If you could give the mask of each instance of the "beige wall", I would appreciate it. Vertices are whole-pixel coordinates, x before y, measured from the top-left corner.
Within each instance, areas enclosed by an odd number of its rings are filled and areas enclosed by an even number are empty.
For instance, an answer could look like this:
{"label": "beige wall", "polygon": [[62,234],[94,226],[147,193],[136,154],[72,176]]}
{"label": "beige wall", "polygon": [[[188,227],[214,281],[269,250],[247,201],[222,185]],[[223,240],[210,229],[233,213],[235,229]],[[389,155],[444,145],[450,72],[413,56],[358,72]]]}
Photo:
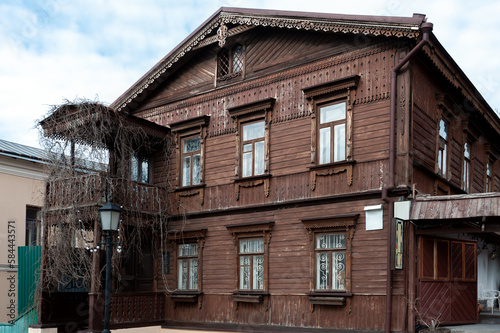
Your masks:
{"label": "beige wall", "polygon": [[[13,315],[17,315],[17,298],[18,294],[17,275],[18,254],[17,246],[25,246],[25,228],[26,206],[30,206],[41,207],[43,203],[43,194],[44,182],[43,165],[29,161],[0,156],[0,322],[7,322],[13,319]],[[15,304],[16,311],[13,314],[8,307],[12,307],[11,303]],[[9,265],[14,262],[16,265]],[[15,247],[11,246],[15,243]]]}

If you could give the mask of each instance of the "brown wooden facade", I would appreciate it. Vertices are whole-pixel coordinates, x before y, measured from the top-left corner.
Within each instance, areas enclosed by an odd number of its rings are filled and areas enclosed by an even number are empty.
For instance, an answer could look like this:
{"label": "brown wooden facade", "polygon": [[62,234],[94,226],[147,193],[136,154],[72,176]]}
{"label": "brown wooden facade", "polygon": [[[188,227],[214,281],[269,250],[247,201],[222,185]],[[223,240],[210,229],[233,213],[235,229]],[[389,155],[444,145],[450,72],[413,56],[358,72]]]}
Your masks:
{"label": "brown wooden facade", "polygon": [[[394,245],[393,202],[409,199],[415,192],[435,195],[486,192],[490,183],[490,191],[500,191],[500,163],[496,163],[500,150],[500,121],[431,33],[426,42],[396,74],[396,89],[391,94],[391,72],[422,40],[425,17],[421,15],[405,18],[350,17],[322,14],[259,11],[222,8],[110,106],[119,111],[170,128],[174,147],[171,162],[155,161],[158,180],[168,164],[167,190],[169,218],[163,258],[157,260],[154,292],[165,293],[165,327],[197,327],[202,323],[234,330],[241,325],[269,329],[324,328],[406,332],[413,331],[418,319],[410,302],[419,299],[417,257],[421,254],[414,225],[405,222],[403,268],[394,270],[392,254]],[[342,252],[345,268],[340,287],[327,290],[318,289],[317,237],[326,234],[345,236]],[[321,163],[321,107],[345,103],[345,116],[339,124],[344,127],[344,154],[336,161]],[[244,156],[246,147],[244,125],[262,124],[262,163],[245,176]],[[248,255],[259,259],[258,287],[242,288],[242,241],[262,240],[262,247]],[[366,217],[371,207],[381,207],[383,224],[379,228],[372,228]],[[466,142],[471,145],[469,188],[464,190],[464,146]],[[440,123],[443,118],[447,125],[446,156],[440,159]],[[199,136],[199,143],[189,155],[185,151],[185,141]],[[183,159],[187,156],[193,161],[197,155],[197,177]],[[184,288],[180,277],[182,268],[189,277]],[[445,172],[438,168],[439,161],[445,164]],[[397,105],[391,117],[391,103]]]}

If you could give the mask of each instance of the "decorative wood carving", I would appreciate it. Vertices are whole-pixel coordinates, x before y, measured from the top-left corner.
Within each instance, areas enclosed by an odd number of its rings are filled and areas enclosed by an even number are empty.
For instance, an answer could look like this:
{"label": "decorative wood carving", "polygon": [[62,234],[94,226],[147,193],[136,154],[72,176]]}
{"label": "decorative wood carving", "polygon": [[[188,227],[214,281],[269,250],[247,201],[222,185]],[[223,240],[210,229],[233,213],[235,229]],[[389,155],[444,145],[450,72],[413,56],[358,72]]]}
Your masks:
{"label": "decorative wood carving", "polygon": [[310,175],[311,179],[310,180],[310,187],[312,191],[314,191],[316,187],[316,180],[318,176],[327,176],[337,174],[343,172],[347,172],[347,182],[348,186],[351,186],[353,181],[353,177],[352,164],[343,164],[345,165],[341,165],[334,167],[329,168],[321,171],[311,170]]}
{"label": "decorative wood carving", "polygon": [[240,188],[248,188],[257,186],[262,185],[264,185],[264,195],[269,198],[270,188],[270,182],[269,178],[264,178],[266,179],[255,180],[251,180],[244,182],[236,182],[235,185],[235,197],[237,201],[239,201],[240,195]]}
{"label": "decorative wood carving", "polygon": [[217,31],[216,40],[217,40],[219,45],[221,48],[225,45],[226,41],[226,39],[228,36],[228,27],[223,23],[225,22],[221,22],[219,29]]}
{"label": "decorative wood carving", "polygon": [[[181,46],[173,51],[172,54],[151,71],[151,74],[120,100],[115,109],[119,111],[126,107],[132,102],[160,77],[164,74],[187,53],[195,48],[215,29],[224,25],[230,24],[234,25],[275,27],[280,28],[330,32],[382,36],[415,38],[420,35],[420,31],[410,24],[406,25],[388,23],[380,26],[375,26],[369,23],[356,22],[313,20],[276,16],[248,15],[250,14],[221,12],[201,29],[200,29],[189,39]],[[221,36],[217,40],[225,40],[222,36],[224,34],[221,30]]]}

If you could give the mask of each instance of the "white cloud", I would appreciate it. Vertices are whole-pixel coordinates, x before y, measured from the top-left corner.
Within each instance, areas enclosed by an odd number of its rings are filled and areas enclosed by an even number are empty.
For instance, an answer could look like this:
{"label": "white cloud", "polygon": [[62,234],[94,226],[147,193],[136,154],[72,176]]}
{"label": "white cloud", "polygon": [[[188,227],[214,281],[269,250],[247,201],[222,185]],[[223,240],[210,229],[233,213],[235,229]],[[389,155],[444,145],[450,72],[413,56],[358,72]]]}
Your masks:
{"label": "white cloud", "polygon": [[191,0],[179,1],[147,0],[143,1],[65,0],[31,1],[0,4],[1,19],[0,24],[0,87],[2,94],[0,101],[0,131],[3,139],[31,145],[37,145],[37,132],[33,130],[34,122],[45,114],[51,104],[58,104],[65,98],[85,97],[111,103],[165,55],[169,52],[220,7],[241,7],[353,14],[407,16],[417,13],[427,14],[429,21],[434,23],[434,33],[494,109],[500,109],[500,60],[496,55],[500,53],[500,23],[496,16],[500,9],[499,1],[481,1],[478,5],[462,0],[426,0],[417,2],[406,0],[350,1],[246,0]]}

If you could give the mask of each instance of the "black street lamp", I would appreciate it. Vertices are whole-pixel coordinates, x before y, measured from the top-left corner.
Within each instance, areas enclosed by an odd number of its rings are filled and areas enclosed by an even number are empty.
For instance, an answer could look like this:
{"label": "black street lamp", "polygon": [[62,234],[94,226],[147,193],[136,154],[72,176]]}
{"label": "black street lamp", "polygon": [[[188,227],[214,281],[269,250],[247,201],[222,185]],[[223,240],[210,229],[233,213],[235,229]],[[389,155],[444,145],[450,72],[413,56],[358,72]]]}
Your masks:
{"label": "black street lamp", "polygon": [[111,269],[111,248],[112,244],[111,239],[111,231],[117,231],[119,226],[121,209],[112,203],[111,196],[107,203],[99,209],[101,220],[102,229],[106,234],[106,270],[105,293],[105,303],[104,326],[103,333],[109,333],[110,301],[110,291]]}

